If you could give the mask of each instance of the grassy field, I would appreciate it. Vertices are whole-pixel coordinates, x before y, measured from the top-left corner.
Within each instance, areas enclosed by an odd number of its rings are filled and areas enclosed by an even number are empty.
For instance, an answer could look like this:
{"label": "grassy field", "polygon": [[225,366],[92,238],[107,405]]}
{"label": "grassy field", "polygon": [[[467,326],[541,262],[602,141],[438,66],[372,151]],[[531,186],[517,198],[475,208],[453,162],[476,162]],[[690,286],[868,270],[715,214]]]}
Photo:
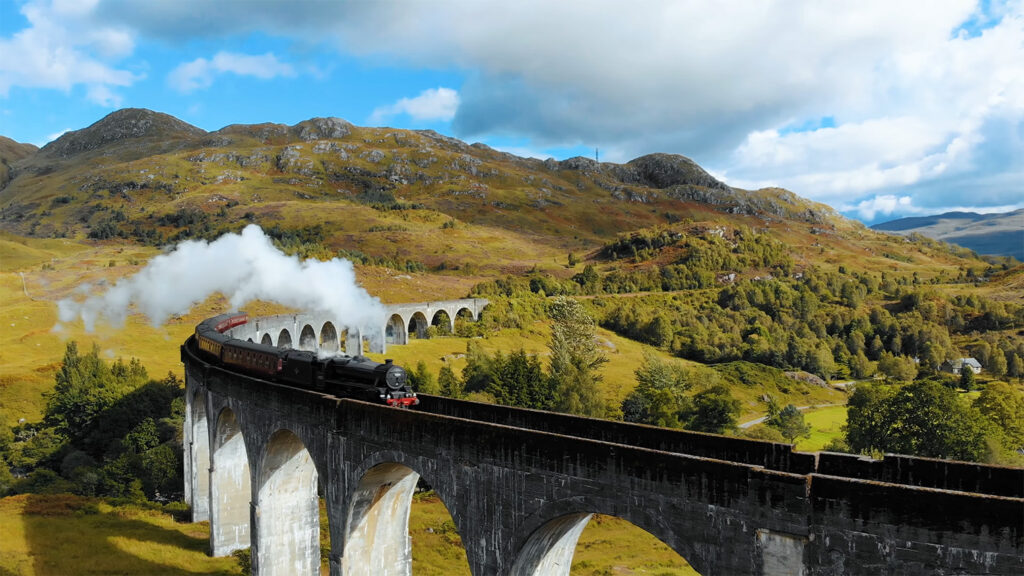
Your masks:
{"label": "grassy field", "polygon": [[820,451],[831,442],[842,437],[842,428],[847,422],[847,406],[830,406],[804,411],[805,422],[811,427],[811,434],[809,438],[799,438],[796,444],[797,450],[812,451]]}

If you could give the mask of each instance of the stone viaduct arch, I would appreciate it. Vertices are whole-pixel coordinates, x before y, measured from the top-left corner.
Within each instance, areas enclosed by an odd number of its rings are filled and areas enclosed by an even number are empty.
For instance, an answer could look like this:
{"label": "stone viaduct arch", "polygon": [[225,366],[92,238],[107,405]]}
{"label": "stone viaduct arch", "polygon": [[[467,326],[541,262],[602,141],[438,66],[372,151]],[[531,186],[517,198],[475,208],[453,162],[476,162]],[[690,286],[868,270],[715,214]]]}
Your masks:
{"label": "stone viaduct arch", "polygon": [[255,574],[315,574],[318,569],[316,485],[321,485],[329,520],[331,575],[409,574],[408,503],[417,479],[423,477],[443,500],[464,541],[473,576],[567,574],[576,540],[592,512],[618,516],[653,534],[686,558],[701,574],[804,574],[815,576],[870,573],[1024,573],[1024,470],[888,455],[881,461],[840,454],[795,452],[787,445],[611,422],[426,396],[416,410],[403,410],[301,390],[227,371],[199,357],[190,341],[183,345],[188,405],[185,435],[187,489],[196,521],[202,519],[202,451],[210,457],[208,494],[212,552],[220,555],[251,544]]}

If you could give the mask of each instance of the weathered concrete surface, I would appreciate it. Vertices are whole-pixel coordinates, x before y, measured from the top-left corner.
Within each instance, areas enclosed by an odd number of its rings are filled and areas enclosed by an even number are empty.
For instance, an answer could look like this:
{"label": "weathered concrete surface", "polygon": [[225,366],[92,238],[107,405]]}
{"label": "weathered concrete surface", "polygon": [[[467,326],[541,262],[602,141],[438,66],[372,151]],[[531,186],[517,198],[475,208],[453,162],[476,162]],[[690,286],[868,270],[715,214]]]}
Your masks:
{"label": "weathered concrete surface", "polygon": [[[408,508],[415,480],[422,476],[444,501],[463,539],[473,575],[563,573],[585,518],[596,512],[621,517],[656,536],[688,560],[701,574],[1024,574],[1024,499],[1011,494],[1024,481],[1024,471],[890,456],[880,463],[792,452],[789,446],[427,397],[422,397],[421,410],[401,410],[316,394],[223,371],[198,359],[186,344],[183,348],[189,402],[205,401],[210,443],[200,441],[199,411],[192,405],[187,460],[198,469],[202,450],[211,450],[211,545],[216,552],[242,542],[241,536],[227,544],[227,506],[215,503],[233,485],[251,507],[253,556],[258,574],[281,573],[274,565],[280,556],[295,574],[313,574],[312,549],[300,534],[310,534],[316,521],[311,512],[299,513],[289,529],[269,521],[267,511],[278,497],[302,511],[311,476],[320,479],[330,519],[332,575],[409,574]],[[229,460],[250,479],[250,486],[225,483],[223,470]],[[192,502],[202,490],[195,474],[190,474]],[[231,444],[231,414],[243,443]],[[282,470],[292,470],[296,480],[273,479]],[[224,449],[237,446],[230,460]],[[929,478],[927,469],[943,477]]]}
{"label": "weathered concrete surface", "polygon": [[210,499],[211,551],[214,556],[225,556],[236,550],[250,546],[249,497],[251,478],[243,435],[234,413],[229,408],[219,411],[211,450],[212,454],[210,470]]}
{"label": "weathered concrete surface", "polygon": [[310,456],[300,439],[288,430],[278,430],[271,438],[267,445],[259,480],[258,508],[255,510],[258,557],[255,562],[261,575],[290,576],[296,574],[317,574],[320,564],[319,521],[319,500],[317,494],[317,472]]}
{"label": "weathered concrete surface", "polygon": [[343,574],[372,574],[384,576],[411,575],[411,544],[408,533],[408,522],[412,498],[419,476],[412,469],[396,464],[384,463],[367,470],[361,478],[350,499],[345,536],[343,559]]}

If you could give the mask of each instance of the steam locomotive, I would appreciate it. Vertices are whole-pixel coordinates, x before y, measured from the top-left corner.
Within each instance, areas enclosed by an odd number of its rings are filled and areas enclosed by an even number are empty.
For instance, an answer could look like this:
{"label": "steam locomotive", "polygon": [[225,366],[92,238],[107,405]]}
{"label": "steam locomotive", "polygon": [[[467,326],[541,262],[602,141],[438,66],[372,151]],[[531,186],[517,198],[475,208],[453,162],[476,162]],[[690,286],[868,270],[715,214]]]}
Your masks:
{"label": "steam locomotive", "polygon": [[218,315],[201,323],[195,329],[195,346],[202,355],[224,366],[231,367],[245,373],[298,387],[343,397],[350,397],[405,408],[419,404],[419,400],[409,387],[405,370],[388,359],[383,365],[364,356],[338,356],[320,359],[315,352],[289,349],[279,349],[233,338],[224,333],[230,329],[248,323],[248,316],[244,313]]}

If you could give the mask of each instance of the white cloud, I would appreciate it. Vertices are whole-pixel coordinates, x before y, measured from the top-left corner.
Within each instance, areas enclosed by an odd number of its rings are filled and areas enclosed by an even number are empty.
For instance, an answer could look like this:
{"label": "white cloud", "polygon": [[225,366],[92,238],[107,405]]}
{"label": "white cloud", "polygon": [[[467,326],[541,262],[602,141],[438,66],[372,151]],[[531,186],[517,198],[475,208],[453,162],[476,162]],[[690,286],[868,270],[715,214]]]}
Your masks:
{"label": "white cloud", "polygon": [[291,65],[279,61],[274,54],[251,55],[220,51],[210,60],[200,58],[179,65],[168,74],[168,84],[178,91],[185,93],[210,87],[218,75],[229,73],[241,76],[248,76],[266,80],[281,76],[288,77],[296,76],[295,70]]}
{"label": "white cloud", "polygon": [[50,134],[45,137],[44,141],[40,142],[34,142],[33,144],[40,148],[48,143],[53,141],[57,139],[66,133],[71,131],[73,129],[64,129],[57,132]]}
{"label": "white cloud", "polygon": [[120,101],[113,88],[130,86],[142,77],[113,67],[110,60],[119,58],[131,52],[134,45],[131,35],[123,27],[99,24],[92,19],[91,14],[96,2],[72,2],[65,0],[50,2],[40,0],[27,3],[20,10],[29,22],[29,26],[8,38],[0,38],[0,51],[4,56],[0,60],[0,96],[6,97],[12,87],[53,89],[69,91],[75,86],[84,85],[89,100],[104,106],[116,106]]}
{"label": "white cloud", "polygon": [[[880,214],[906,214],[945,211],[964,204],[964,195],[970,195],[974,211],[983,210],[986,204],[1005,206],[1017,204],[1024,187],[1019,171],[1024,149],[1024,4],[1009,6],[1002,20],[972,38],[963,32],[900,51],[879,61],[880,71],[873,76],[875,102],[846,107],[841,100],[820,108],[820,115],[835,115],[838,125],[806,132],[782,133],[777,127],[750,131],[729,157],[720,161],[733,185],[753,188],[771,183],[785,186],[805,196],[840,206],[869,220]],[[914,202],[891,203],[895,197],[912,198]]]}
{"label": "white cloud", "polygon": [[908,196],[897,197],[893,195],[878,196],[859,202],[855,209],[865,221],[872,221],[879,215],[889,216],[895,213],[906,214],[910,212],[919,212],[912,205],[912,199]]}
{"label": "white cloud", "polygon": [[370,124],[377,124],[397,115],[404,114],[418,121],[450,121],[455,115],[458,109],[460,101],[459,93],[455,90],[443,87],[421,91],[419,95],[413,98],[402,98],[393,104],[376,108],[371,115],[369,120]]}

